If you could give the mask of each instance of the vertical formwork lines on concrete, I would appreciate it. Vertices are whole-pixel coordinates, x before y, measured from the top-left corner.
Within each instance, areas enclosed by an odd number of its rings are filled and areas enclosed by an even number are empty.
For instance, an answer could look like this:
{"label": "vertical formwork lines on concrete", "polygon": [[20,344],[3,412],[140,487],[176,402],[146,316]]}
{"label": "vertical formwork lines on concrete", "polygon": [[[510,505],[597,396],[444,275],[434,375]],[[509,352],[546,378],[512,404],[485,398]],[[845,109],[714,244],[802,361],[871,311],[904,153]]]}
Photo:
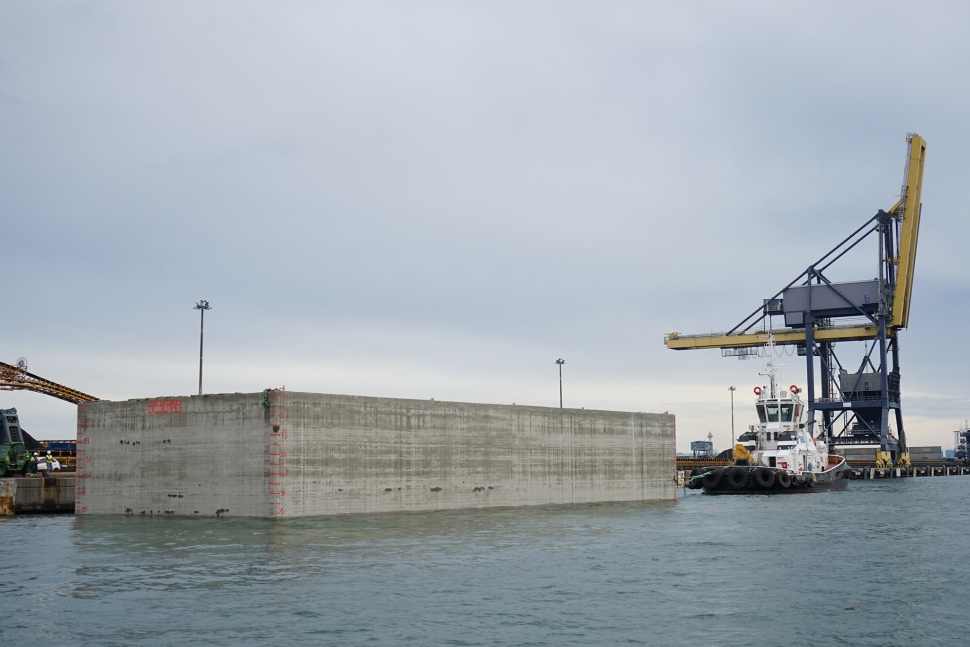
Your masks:
{"label": "vertical formwork lines on concrete", "polygon": [[313,394],[272,390],[259,394],[228,394],[88,404],[85,421],[89,425],[91,477],[77,500],[93,514],[158,514],[284,518],[311,515],[553,504],[670,498],[673,487],[669,475],[674,468],[672,415]]}

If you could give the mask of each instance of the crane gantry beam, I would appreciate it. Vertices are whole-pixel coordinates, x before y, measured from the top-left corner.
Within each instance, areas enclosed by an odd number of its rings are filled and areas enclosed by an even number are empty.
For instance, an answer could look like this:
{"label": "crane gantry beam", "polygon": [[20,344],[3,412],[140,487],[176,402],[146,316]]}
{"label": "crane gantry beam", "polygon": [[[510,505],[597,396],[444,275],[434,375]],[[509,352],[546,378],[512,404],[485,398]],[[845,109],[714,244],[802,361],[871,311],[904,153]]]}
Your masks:
{"label": "crane gantry beam", "polygon": [[[736,334],[719,333],[684,335],[675,332],[665,336],[665,344],[671,350],[719,349],[755,347],[765,347],[769,339],[769,332],[759,332]],[[878,333],[878,326],[873,325],[838,327],[816,330],[813,336],[817,342],[857,341],[861,340],[874,339]],[[806,334],[804,330],[786,330],[772,332],[774,345],[804,345],[806,341]]]}
{"label": "crane gantry beam", "polygon": [[15,390],[26,390],[49,395],[74,404],[97,401],[98,398],[65,386],[30,373],[18,366],[0,362],[0,390],[10,391]]}

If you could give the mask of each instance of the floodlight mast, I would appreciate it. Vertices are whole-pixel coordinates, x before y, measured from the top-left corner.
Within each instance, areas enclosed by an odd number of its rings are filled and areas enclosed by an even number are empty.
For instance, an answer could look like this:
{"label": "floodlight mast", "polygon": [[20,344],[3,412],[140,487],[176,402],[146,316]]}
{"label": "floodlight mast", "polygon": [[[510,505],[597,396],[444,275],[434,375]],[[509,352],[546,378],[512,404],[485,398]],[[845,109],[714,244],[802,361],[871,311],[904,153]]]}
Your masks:
{"label": "floodlight mast", "polygon": [[204,322],[204,312],[211,309],[209,302],[206,300],[200,300],[193,308],[200,311],[200,346],[199,369],[199,395],[202,396],[203,355],[203,344]]}
{"label": "floodlight mast", "polygon": [[562,366],[565,362],[565,360],[561,358],[556,360],[556,363],[559,367],[559,380],[560,408],[563,409],[562,386]]}

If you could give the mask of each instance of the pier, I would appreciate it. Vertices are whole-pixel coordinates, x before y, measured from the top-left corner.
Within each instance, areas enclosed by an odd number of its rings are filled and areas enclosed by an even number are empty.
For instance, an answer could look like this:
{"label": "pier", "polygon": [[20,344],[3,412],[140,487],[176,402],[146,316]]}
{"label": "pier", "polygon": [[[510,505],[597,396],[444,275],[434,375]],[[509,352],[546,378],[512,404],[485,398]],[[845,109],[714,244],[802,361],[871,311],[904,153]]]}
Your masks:
{"label": "pier", "polygon": [[933,463],[923,464],[917,464],[907,467],[877,468],[870,464],[856,465],[849,462],[852,480],[868,480],[890,478],[903,478],[937,476],[958,476],[970,474],[970,467],[959,465]]}
{"label": "pier", "polygon": [[[947,462],[933,462],[917,463],[908,467],[877,468],[871,461],[847,461],[849,468],[851,480],[873,480],[877,479],[952,476],[961,476],[970,475],[970,466]],[[677,459],[677,469],[678,487],[683,487],[693,471],[712,466],[727,466],[733,464],[729,461],[713,459]]]}
{"label": "pier", "polygon": [[27,513],[73,513],[75,509],[75,476],[72,472],[63,475],[7,478],[0,479],[0,516],[10,516]]}

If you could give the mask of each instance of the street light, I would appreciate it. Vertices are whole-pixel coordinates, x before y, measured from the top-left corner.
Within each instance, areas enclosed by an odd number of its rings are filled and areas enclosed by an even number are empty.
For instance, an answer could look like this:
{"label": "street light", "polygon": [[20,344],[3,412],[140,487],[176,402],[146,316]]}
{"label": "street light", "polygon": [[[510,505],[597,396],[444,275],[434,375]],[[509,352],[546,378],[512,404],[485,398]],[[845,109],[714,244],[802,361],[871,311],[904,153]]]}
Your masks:
{"label": "street light", "polygon": [[200,352],[199,375],[199,395],[202,395],[202,384],[203,362],[203,343],[204,321],[204,312],[211,309],[208,300],[200,300],[193,308],[200,311]]}
{"label": "street light", "polygon": [[560,408],[563,409],[562,388],[562,366],[565,362],[565,360],[561,358],[556,360],[556,363],[559,367],[559,379],[560,401]]}
{"label": "street light", "polygon": [[731,443],[729,447],[733,446],[736,438],[735,434],[734,411],[734,393],[737,387],[733,386],[730,386],[729,389],[731,396]]}

